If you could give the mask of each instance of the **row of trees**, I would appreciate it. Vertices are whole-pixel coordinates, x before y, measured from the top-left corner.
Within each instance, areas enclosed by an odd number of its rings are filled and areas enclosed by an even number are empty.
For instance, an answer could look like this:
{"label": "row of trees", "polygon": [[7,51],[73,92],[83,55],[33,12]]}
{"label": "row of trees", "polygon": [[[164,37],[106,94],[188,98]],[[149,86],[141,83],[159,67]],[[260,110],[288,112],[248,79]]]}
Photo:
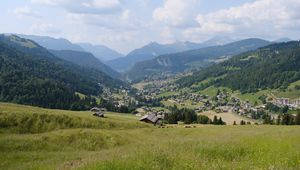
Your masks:
{"label": "row of trees", "polygon": [[118,103],[112,100],[109,100],[101,99],[101,103],[100,103],[99,107],[105,108],[109,111],[123,113],[132,113],[136,110],[137,106],[135,103],[130,101],[128,106],[126,105],[124,105],[118,106]]}
{"label": "row of trees", "polygon": [[184,108],[180,109],[179,110],[177,106],[170,106],[168,109],[172,112],[165,114],[165,118],[164,119],[167,123],[172,124],[177,124],[179,120],[180,121],[184,122],[186,124],[196,123],[203,124],[225,125],[226,123],[222,120],[221,116],[219,119],[217,116],[214,116],[213,120],[209,119],[210,118],[204,115],[197,115],[193,109]]}
{"label": "row of trees", "polygon": [[293,114],[288,114],[288,113],[277,115],[279,116],[275,119],[276,118],[269,116],[271,115],[266,115],[266,117],[265,117],[263,122],[264,124],[279,125],[300,125],[300,113],[299,111],[296,115],[296,116],[291,115]]}

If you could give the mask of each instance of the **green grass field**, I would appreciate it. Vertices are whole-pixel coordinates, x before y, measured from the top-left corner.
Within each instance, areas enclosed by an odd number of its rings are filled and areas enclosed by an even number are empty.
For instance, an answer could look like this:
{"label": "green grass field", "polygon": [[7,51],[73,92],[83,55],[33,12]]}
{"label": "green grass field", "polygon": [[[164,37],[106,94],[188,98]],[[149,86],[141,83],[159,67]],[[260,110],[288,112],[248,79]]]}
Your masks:
{"label": "green grass field", "polygon": [[106,118],[99,118],[92,116],[90,112],[79,112],[43,109],[34,107],[11,104],[0,103],[0,169],[80,169],[84,170],[91,169],[99,170],[126,169],[220,169],[300,169],[300,127],[294,126],[257,126],[253,125],[243,126],[198,126],[194,128],[184,128],[184,126],[176,126],[172,128],[159,128],[146,124],[138,122],[138,118],[133,115],[110,113],[106,114]]}
{"label": "green grass field", "polygon": [[228,88],[224,87],[219,87],[211,86],[207,88],[198,92],[201,94],[202,94],[212,97],[217,95],[218,89],[222,91],[225,90],[227,90],[227,92],[231,92],[232,91]]}
{"label": "green grass field", "polygon": [[267,95],[270,94],[270,90],[262,90],[260,91],[259,91],[255,93],[248,93],[242,94],[238,92],[237,91],[234,95],[243,101],[248,101],[252,104],[254,105],[256,102],[258,105],[262,104],[262,101],[258,98],[261,97],[263,95],[269,96]]}

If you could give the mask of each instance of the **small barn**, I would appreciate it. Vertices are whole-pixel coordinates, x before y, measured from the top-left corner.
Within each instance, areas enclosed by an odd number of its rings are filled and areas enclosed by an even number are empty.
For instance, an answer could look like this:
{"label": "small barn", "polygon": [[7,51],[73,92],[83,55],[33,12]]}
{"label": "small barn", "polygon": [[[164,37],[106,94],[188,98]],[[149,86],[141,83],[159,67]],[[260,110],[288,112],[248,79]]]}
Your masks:
{"label": "small barn", "polygon": [[105,114],[106,109],[102,108],[99,108],[95,107],[89,110],[92,112],[94,112],[93,115],[94,116],[100,117],[104,117],[104,112]]}
{"label": "small barn", "polygon": [[95,116],[100,117],[104,117],[104,112],[96,112],[92,115]]}
{"label": "small barn", "polygon": [[160,124],[162,123],[162,119],[156,116],[156,114],[152,113],[147,115],[146,115],[141,118],[140,117],[140,121],[146,122],[147,123],[151,123],[155,125]]}

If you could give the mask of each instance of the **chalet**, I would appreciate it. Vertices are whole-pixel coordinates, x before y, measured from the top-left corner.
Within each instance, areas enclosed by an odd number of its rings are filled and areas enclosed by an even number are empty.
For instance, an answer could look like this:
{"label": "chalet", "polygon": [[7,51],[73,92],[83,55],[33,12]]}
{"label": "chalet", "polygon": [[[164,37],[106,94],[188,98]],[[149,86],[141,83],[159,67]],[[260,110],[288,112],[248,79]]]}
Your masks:
{"label": "chalet", "polygon": [[277,104],[280,105],[288,105],[289,103],[289,98],[277,98],[276,101]]}
{"label": "chalet", "polygon": [[100,117],[104,117],[104,112],[96,112],[92,115],[95,116]]}
{"label": "chalet", "polygon": [[143,121],[147,123],[151,123],[155,125],[160,124],[162,123],[161,118],[158,117],[154,114],[156,113],[152,113],[147,115],[146,115],[141,118],[140,117],[140,121]]}
{"label": "chalet", "polygon": [[94,116],[100,117],[104,117],[104,114],[106,110],[105,108],[99,108],[95,107],[89,110],[92,112],[94,112],[93,115]]}
{"label": "chalet", "polygon": [[293,105],[296,107],[300,107],[300,99],[296,99],[295,101],[294,99]]}

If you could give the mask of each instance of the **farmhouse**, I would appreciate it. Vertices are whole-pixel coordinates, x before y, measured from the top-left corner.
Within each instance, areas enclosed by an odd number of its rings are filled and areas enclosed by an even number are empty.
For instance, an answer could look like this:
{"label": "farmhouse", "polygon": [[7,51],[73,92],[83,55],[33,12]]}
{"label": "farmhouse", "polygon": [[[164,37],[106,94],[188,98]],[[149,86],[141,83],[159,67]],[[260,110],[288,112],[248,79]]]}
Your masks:
{"label": "farmhouse", "polygon": [[157,124],[161,124],[162,122],[161,123],[161,118],[158,117],[154,114],[156,113],[152,113],[147,115],[146,115],[141,118],[140,117],[140,121],[143,121],[147,123],[151,123],[155,125]]}
{"label": "farmhouse", "polygon": [[295,101],[294,99],[293,106],[298,107],[300,106],[300,99],[296,99]]}
{"label": "farmhouse", "polygon": [[104,117],[104,112],[97,112],[93,114],[93,116],[102,117]]}
{"label": "farmhouse", "polygon": [[106,110],[105,108],[99,108],[95,107],[89,110],[92,112],[94,112],[93,115],[94,116],[100,117],[104,117],[104,114]]}
{"label": "farmhouse", "polygon": [[276,101],[277,104],[280,105],[288,105],[289,103],[289,98],[277,98]]}

